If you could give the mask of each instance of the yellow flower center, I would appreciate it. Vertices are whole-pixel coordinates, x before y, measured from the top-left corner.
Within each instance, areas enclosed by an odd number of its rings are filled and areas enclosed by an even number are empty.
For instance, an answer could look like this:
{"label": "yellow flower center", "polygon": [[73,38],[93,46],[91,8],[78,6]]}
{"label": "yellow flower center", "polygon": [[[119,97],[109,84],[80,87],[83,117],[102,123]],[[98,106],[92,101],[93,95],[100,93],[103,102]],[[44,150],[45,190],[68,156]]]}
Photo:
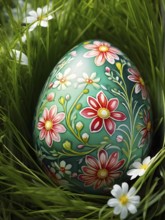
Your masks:
{"label": "yellow flower center", "polygon": [[104,168],[105,169],[99,169],[97,173],[97,177],[100,179],[105,179],[108,175],[108,170]]}
{"label": "yellow flower center", "polygon": [[140,84],[143,86],[145,85],[144,81],[141,76],[139,79]]}
{"label": "yellow flower center", "polygon": [[148,167],[148,165],[146,164],[142,164],[140,167],[140,169],[142,169],[146,170]]}
{"label": "yellow flower center", "polygon": [[67,81],[66,80],[64,76],[61,80],[60,78],[60,83],[63,84]]}
{"label": "yellow flower center", "polygon": [[99,108],[97,112],[98,117],[103,118],[101,119],[106,119],[110,117],[110,111],[108,109],[104,108]]}
{"label": "yellow flower center", "polygon": [[45,122],[45,129],[48,131],[52,129],[53,125],[52,121],[48,120]]}
{"label": "yellow flower center", "polygon": [[110,49],[106,46],[100,46],[99,49],[100,52],[106,52]]}
{"label": "yellow flower center", "polygon": [[119,200],[122,205],[126,205],[128,203],[128,199],[127,195],[122,195],[119,199]]}
{"label": "yellow flower center", "polygon": [[93,82],[93,80],[91,79],[86,79],[86,83],[88,84],[92,84]]}
{"label": "yellow flower center", "polygon": [[147,127],[147,131],[150,131],[151,129],[151,124],[150,120],[147,124],[146,129]]}

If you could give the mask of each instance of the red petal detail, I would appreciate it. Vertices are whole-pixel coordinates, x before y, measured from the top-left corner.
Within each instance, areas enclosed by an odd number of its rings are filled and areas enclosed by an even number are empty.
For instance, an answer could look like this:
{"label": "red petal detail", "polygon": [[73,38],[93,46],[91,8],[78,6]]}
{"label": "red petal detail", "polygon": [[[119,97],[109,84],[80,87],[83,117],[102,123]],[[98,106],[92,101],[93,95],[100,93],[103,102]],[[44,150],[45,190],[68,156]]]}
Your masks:
{"label": "red petal detail", "polygon": [[129,75],[128,78],[130,81],[135,82],[139,82],[139,76]]}
{"label": "red petal detail", "polygon": [[124,113],[120,112],[115,111],[117,112],[111,112],[111,116],[110,114],[111,118],[112,118],[117,121],[122,121],[126,120],[126,115]]}
{"label": "red petal detail", "polygon": [[138,77],[140,76],[139,72],[137,72],[139,71],[131,68],[128,68],[128,72],[130,72],[133,76]]}
{"label": "red petal detail", "polygon": [[89,167],[85,166],[83,166],[82,169],[84,173],[84,174],[88,175],[92,177],[92,176],[96,176],[97,172],[97,170],[90,169]]}
{"label": "red petal detail", "polygon": [[51,147],[52,143],[53,143],[52,140],[51,133],[48,131],[46,135],[45,140],[48,146]]}
{"label": "red petal detail", "polygon": [[45,121],[48,120],[49,120],[49,111],[46,107],[43,112],[43,117]]}
{"label": "red petal detail", "polygon": [[101,53],[97,56],[96,56],[94,61],[97,66],[100,66],[104,64],[105,62],[105,60],[104,53]]}
{"label": "red petal detail", "polygon": [[44,128],[45,124],[46,123],[41,122],[40,120],[37,125],[37,128],[40,130]]}
{"label": "red petal detail", "polygon": [[99,168],[98,162],[93,156],[87,155],[85,159],[87,166],[88,164],[90,168],[91,167],[95,169],[96,170],[100,169]]}
{"label": "red petal detail", "polygon": [[116,125],[114,121],[110,118],[106,119],[104,119],[104,123],[107,133],[110,133],[108,134],[113,135],[114,132],[116,128]]}
{"label": "red petal detail", "polygon": [[94,189],[99,189],[104,183],[104,179],[97,179],[96,183],[95,184]]}
{"label": "red petal detail", "polygon": [[135,93],[137,94],[141,91],[142,87],[141,89],[141,84],[137,83],[136,82],[135,89]]}
{"label": "red petal detail", "polygon": [[40,140],[43,140],[45,138],[46,134],[46,130],[44,129],[43,128],[40,132]]}
{"label": "red petal detail", "polygon": [[108,108],[110,112],[113,111],[115,111],[117,109],[119,102],[117,98],[112,98],[114,99],[110,99],[108,102],[107,108]]}
{"label": "red petal detail", "polygon": [[57,124],[61,122],[65,117],[65,113],[61,112],[62,113],[58,113],[58,114],[54,116],[53,120],[54,121],[52,122]]}
{"label": "red petal detail", "polygon": [[49,113],[49,120],[54,118],[54,117],[57,113],[57,109],[56,105],[54,105],[50,108]]}
{"label": "red petal detail", "polygon": [[124,165],[125,161],[123,158],[122,160],[121,160],[114,166],[112,170],[115,171],[113,170],[118,170],[119,169]]}
{"label": "red petal detail", "polygon": [[87,100],[88,104],[94,109],[97,110],[101,107],[99,103],[98,103],[96,99],[90,96],[89,96]]}
{"label": "red petal detail", "polygon": [[107,106],[108,101],[107,98],[103,92],[102,91],[98,93],[97,96],[98,101],[101,106],[101,107],[106,108]]}
{"label": "red petal detail", "polygon": [[90,125],[90,131],[93,132],[97,132],[101,130],[103,125],[103,119],[102,119],[98,117],[97,117],[93,119]]}
{"label": "red petal detail", "polygon": [[97,111],[93,110],[95,109],[89,108],[85,108],[81,110],[80,113],[80,114],[86,118],[92,118],[97,116]]}
{"label": "red petal detail", "polygon": [[108,156],[107,152],[103,149],[98,152],[98,157],[100,164],[100,168],[105,168],[106,167],[106,163],[108,158]]}
{"label": "red petal detail", "polygon": [[110,155],[108,160],[106,164],[106,168],[109,170],[111,170],[114,165],[116,165],[118,158],[118,152],[115,152]]}

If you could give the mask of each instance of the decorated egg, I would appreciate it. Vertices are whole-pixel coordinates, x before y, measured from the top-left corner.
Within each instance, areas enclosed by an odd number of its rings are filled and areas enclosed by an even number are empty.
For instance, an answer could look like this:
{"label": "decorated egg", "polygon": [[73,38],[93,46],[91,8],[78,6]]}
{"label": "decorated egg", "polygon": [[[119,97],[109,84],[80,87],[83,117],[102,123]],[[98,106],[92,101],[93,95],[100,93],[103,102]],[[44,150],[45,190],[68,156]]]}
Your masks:
{"label": "decorated egg", "polygon": [[34,142],[38,157],[42,165],[47,173],[57,185],[69,187],[73,191],[97,194],[106,194],[114,183],[119,183],[127,178],[126,172],[134,161],[145,157],[149,149],[152,135],[152,121],[151,106],[148,93],[144,82],[140,74],[137,69],[127,56],[108,42],[100,40],[89,40],[91,41],[81,43],[65,54],[55,67],[47,80],[39,98],[34,121]]}

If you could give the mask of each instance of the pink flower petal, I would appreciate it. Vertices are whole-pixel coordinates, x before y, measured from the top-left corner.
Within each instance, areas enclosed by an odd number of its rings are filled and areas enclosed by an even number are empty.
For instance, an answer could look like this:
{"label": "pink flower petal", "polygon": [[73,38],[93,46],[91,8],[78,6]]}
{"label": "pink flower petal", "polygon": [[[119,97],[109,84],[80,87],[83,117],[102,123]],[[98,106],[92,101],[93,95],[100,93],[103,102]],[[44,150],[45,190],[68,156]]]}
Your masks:
{"label": "pink flower petal", "polygon": [[90,96],[89,96],[87,100],[88,104],[94,109],[97,110],[101,107],[99,103],[98,103],[96,99]]}
{"label": "pink flower petal", "polygon": [[94,189],[99,189],[103,184],[104,186],[104,179],[97,179],[96,183],[94,187]]}
{"label": "pink flower petal", "polygon": [[83,166],[82,168],[83,172],[87,175],[94,176],[96,175],[97,171],[90,168],[86,166]]}
{"label": "pink flower petal", "polygon": [[139,82],[139,76],[131,75],[129,75],[128,78],[130,81],[135,82]]}
{"label": "pink flower petal", "polygon": [[56,105],[54,105],[50,108],[49,113],[49,120],[54,118],[54,117],[57,113],[57,109]]}
{"label": "pink flower petal", "polygon": [[45,140],[48,146],[51,147],[52,145],[52,138],[50,133],[49,130],[46,134]]}
{"label": "pink flower petal", "polygon": [[103,149],[99,151],[98,154],[98,158],[100,163],[100,167],[101,169],[106,167],[106,163],[108,158],[107,152]]}
{"label": "pink flower petal", "polygon": [[[115,63],[115,59],[114,58],[110,53],[106,52],[105,54],[105,58],[109,63],[114,64]],[[118,58],[118,56],[115,57]]]}
{"label": "pink flower petal", "polygon": [[100,66],[104,64],[105,62],[105,60],[104,53],[101,53],[97,56],[96,56],[94,61],[97,66]]}
{"label": "pink flower petal", "polygon": [[52,130],[54,131],[52,132],[59,133],[63,133],[67,130],[66,129],[62,124],[57,124],[55,125],[54,125]]}
{"label": "pink flower petal", "polygon": [[86,44],[88,45],[84,45],[84,49],[85,48],[90,50],[97,49],[97,45],[91,44]]}
{"label": "pink flower petal", "polygon": [[97,117],[93,119],[90,125],[90,131],[93,132],[97,132],[101,130],[103,125],[103,119],[98,117]]}
{"label": "pink flower petal", "polygon": [[39,121],[37,125],[37,128],[40,130],[44,128],[45,124],[44,122]]}
{"label": "pink flower petal", "polygon": [[43,117],[45,121],[49,119],[49,111],[46,107],[43,112]]}
{"label": "pink flower petal", "polygon": [[137,83],[136,82],[135,89],[135,93],[138,94],[141,90],[141,84]]}
{"label": "pink flower petal", "polygon": [[90,168],[91,167],[96,170],[99,169],[98,161],[92,156],[88,155],[87,155],[85,159],[87,166],[88,164]]}
{"label": "pink flower petal", "polygon": [[57,124],[61,122],[65,117],[65,113],[61,112],[56,115],[55,116],[53,119],[53,123]]}
{"label": "pink flower petal", "polygon": [[145,100],[146,99],[148,95],[147,91],[145,87],[142,87],[142,99]]}
{"label": "pink flower petal", "polygon": [[51,132],[52,141],[53,140],[57,142],[60,142],[61,139],[59,134],[55,132]]}
{"label": "pink flower petal", "polygon": [[115,111],[116,112],[111,112],[111,118],[112,118],[117,121],[122,121],[126,120],[126,115],[124,113]]}
{"label": "pink flower petal", "polygon": [[43,140],[45,137],[47,133],[48,132],[44,129],[43,128],[40,132],[40,140]]}
{"label": "pink flower petal", "polygon": [[104,42],[98,41],[94,41],[94,43],[93,41],[94,45],[98,47],[104,44]]}
{"label": "pink flower petal", "polygon": [[96,56],[97,56],[101,53],[100,52],[96,50],[94,50],[86,52],[83,56],[86,58],[90,58]]}
{"label": "pink flower petal", "polygon": [[104,124],[107,132],[111,135],[113,135],[114,131],[115,133],[116,126],[115,122],[110,118],[106,119],[104,119]]}
{"label": "pink flower petal", "polygon": [[107,98],[103,92],[99,92],[97,95],[97,97],[98,101],[101,106],[101,107],[106,108],[107,106],[107,102],[108,102]]}
{"label": "pink flower petal", "polygon": [[84,109],[80,111],[80,114],[86,118],[92,118],[97,116],[97,111],[93,110],[95,109],[89,108],[84,108]]}
{"label": "pink flower petal", "polygon": [[110,99],[108,102],[107,108],[108,108],[110,112],[115,111],[117,109],[119,102],[117,98],[112,98],[114,99]]}

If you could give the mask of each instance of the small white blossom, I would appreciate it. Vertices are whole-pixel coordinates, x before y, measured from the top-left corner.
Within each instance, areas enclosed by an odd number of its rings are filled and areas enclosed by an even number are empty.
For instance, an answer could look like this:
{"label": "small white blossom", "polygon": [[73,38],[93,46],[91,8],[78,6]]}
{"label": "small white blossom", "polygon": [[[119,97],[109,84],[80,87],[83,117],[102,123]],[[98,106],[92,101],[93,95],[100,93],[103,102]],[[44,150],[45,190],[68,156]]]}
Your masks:
{"label": "small white blossom", "polygon": [[48,13],[50,9],[47,5],[45,7],[41,8],[37,8],[37,11],[31,10],[33,11],[29,11],[29,16],[26,17],[24,21],[29,24],[31,24],[30,29],[29,27],[29,31],[33,31],[37,26],[47,27],[48,25],[48,21],[54,18],[53,17],[52,15],[48,15]]}
{"label": "small white blossom", "polygon": [[83,78],[78,78],[77,80],[79,84],[78,87],[82,87],[88,84],[92,85],[97,88],[100,88],[100,86],[101,85],[97,84],[100,80],[100,78],[96,78],[96,72],[92,73],[89,77],[87,73],[83,73],[82,76],[83,74]]}
{"label": "small white blossom", "polygon": [[17,62],[23,65],[28,65],[28,59],[26,55],[22,52],[14,49],[12,49],[11,53],[10,51],[10,56],[13,58],[15,58]]}
{"label": "small white blossom", "polygon": [[133,187],[132,186],[129,190],[129,185],[125,182],[121,184],[123,185],[121,186],[116,184],[114,185],[112,191],[111,189],[111,194],[116,198],[109,199],[107,203],[109,207],[114,207],[114,213],[115,215],[119,215],[120,213],[120,219],[124,219],[128,216],[128,212],[132,213],[130,214],[135,214],[137,211],[137,207],[140,201],[140,196],[136,195],[136,189]]}
{"label": "small white blossom", "polygon": [[57,79],[54,83],[53,86],[53,88],[56,88],[57,86],[58,90],[63,90],[67,88],[67,87],[71,85],[71,84],[70,80],[75,78],[77,76],[74,74],[70,74],[71,70],[71,68],[67,68],[64,72],[64,73],[63,75],[60,71],[56,76],[56,80]]}
{"label": "small white blossom", "polygon": [[131,180],[137,177],[137,176],[141,176],[144,175],[144,174],[148,168],[151,164],[152,160],[150,156],[146,157],[142,162],[142,163],[138,160],[137,160],[131,165],[132,169],[130,169],[127,173],[128,176],[131,176]]}

